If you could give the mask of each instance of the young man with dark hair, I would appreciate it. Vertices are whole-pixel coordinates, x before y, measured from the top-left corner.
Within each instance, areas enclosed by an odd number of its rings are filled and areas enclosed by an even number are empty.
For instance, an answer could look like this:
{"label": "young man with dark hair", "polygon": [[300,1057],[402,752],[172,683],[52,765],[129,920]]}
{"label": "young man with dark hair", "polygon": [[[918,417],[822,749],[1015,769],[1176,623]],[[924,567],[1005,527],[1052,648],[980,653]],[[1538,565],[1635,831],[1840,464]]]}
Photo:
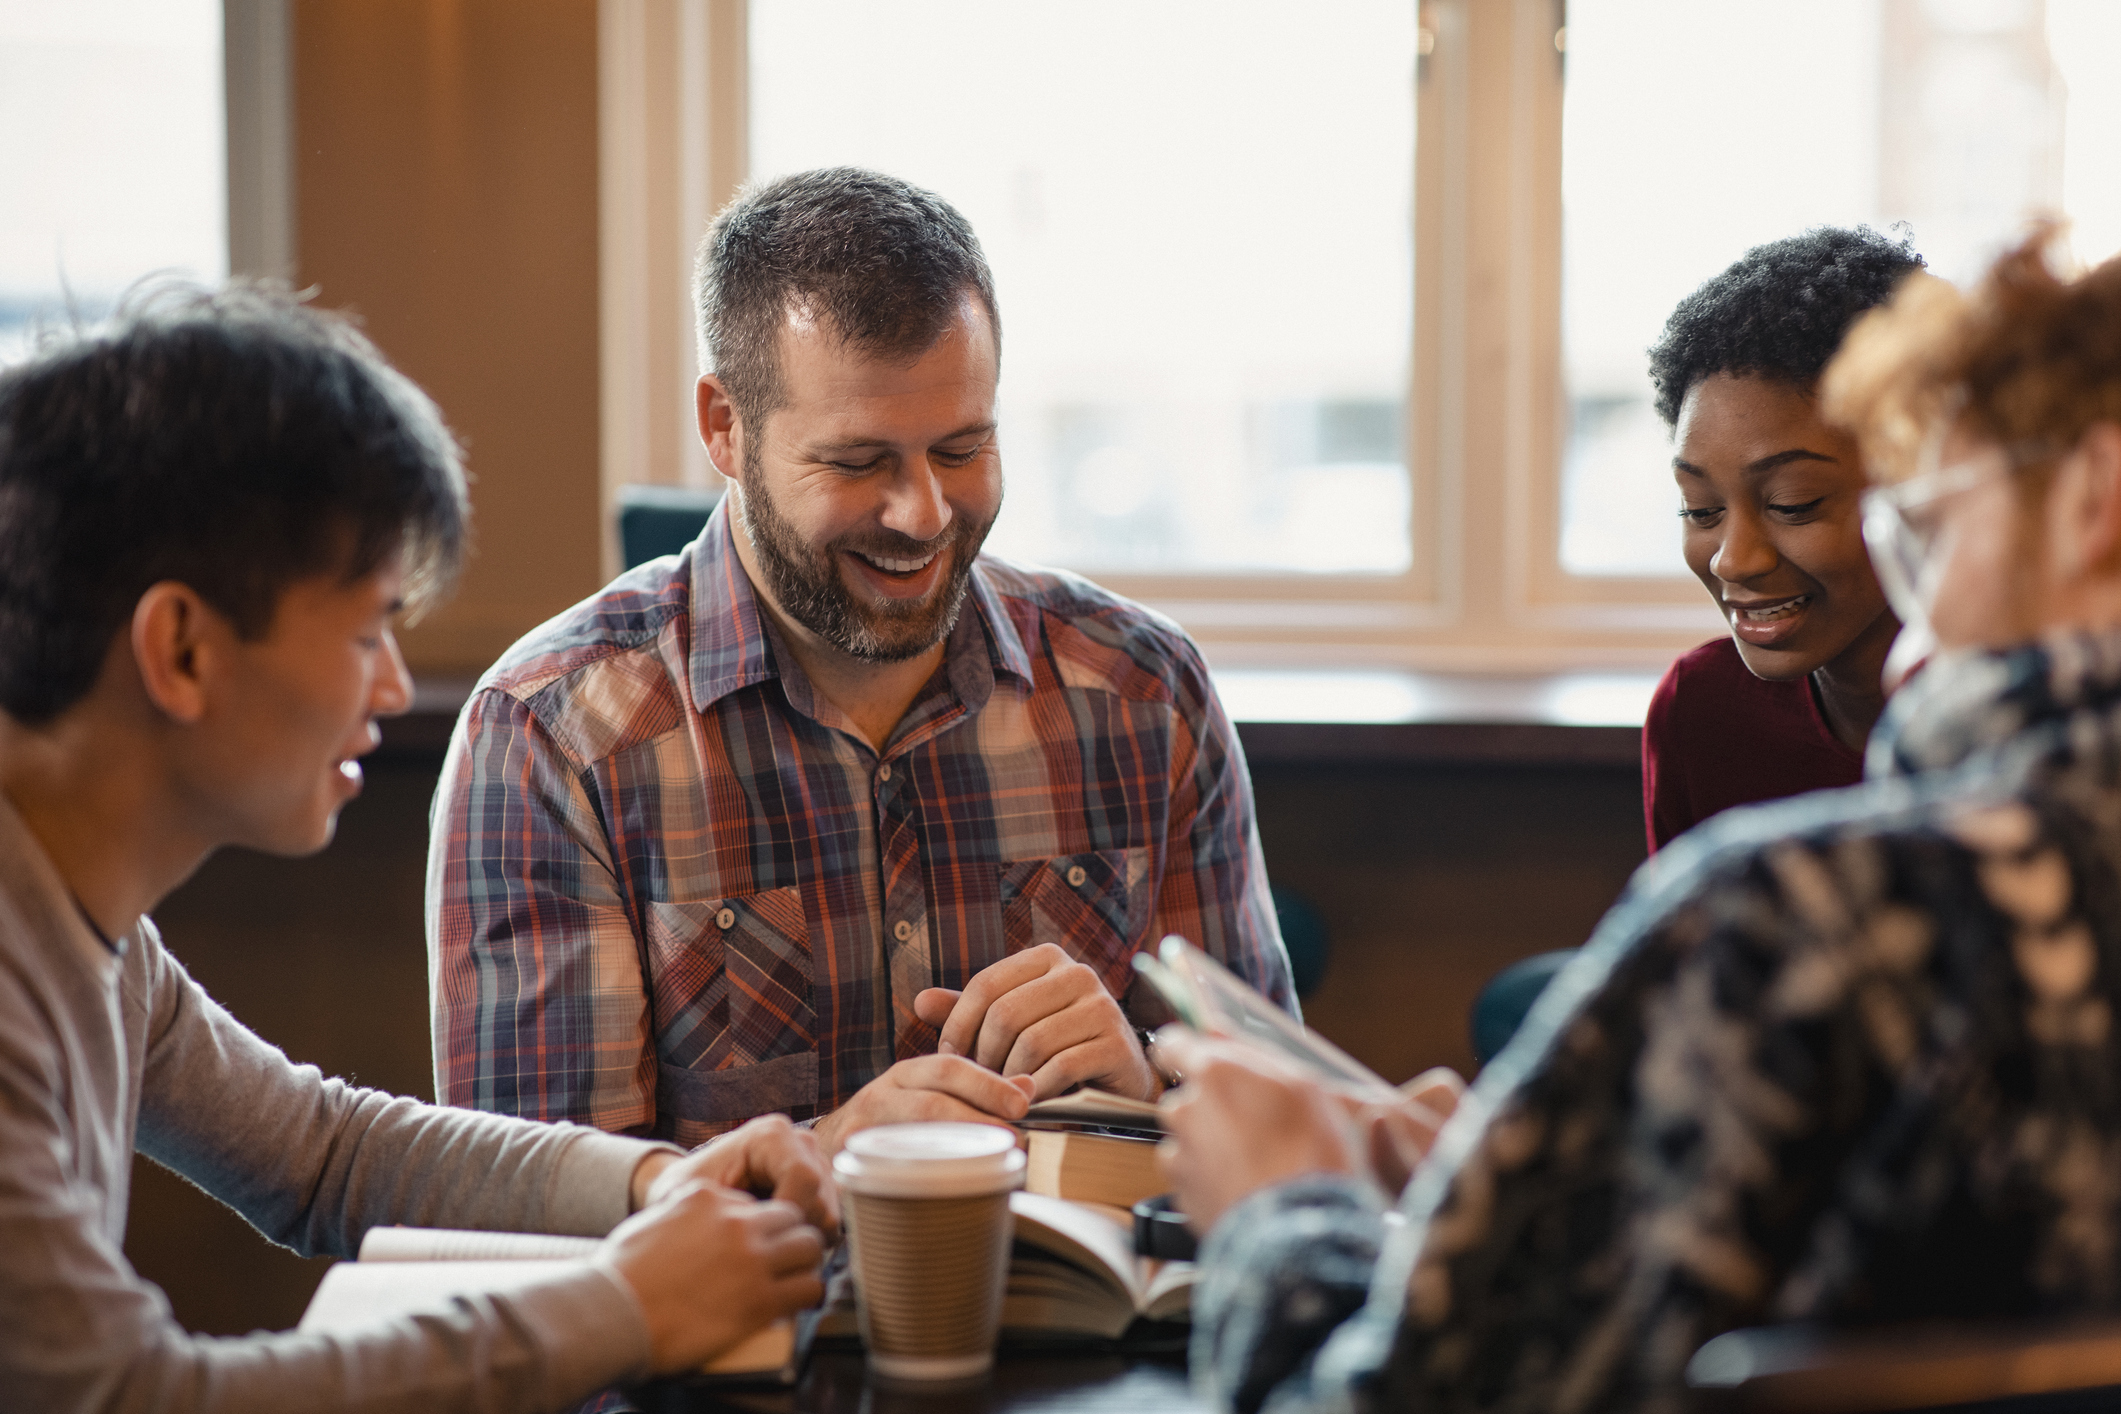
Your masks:
{"label": "young man with dark hair", "polygon": [[[468,503],[453,444],[431,403],[347,325],[273,293],[239,287],[215,295],[169,289],[134,304],[105,332],[76,338],[0,375],[0,1404],[43,1411],[562,1409],[615,1382],[688,1368],[819,1296],[820,1232],[833,1210],[816,1143],[784,1122],[756,1124],[689,1158],[664,1145],[397,1100],[296,1066],[218,1007],[164,949],[147,912],[221,845],[299,855],[325,846],[377,740],[375,719],[405,710],[411,691],[391,619],[442,592],[462,555]],[[121,1255],[135,1144],[298,1251],[352,1256],[367,1228],[385,1223],[609,1234],[597,1257],[552,1280],[355,1336],[190,1337]],[[757,1202],[738,1188],[772,1188],[789,1201]]]}
{"label": "young man with dark hair", "polygon": [[685,553],[643,566],[517,644],[481,682],[457,727],[439,796],[428,883],[438,1092],[457,1103],[697,1142],[755,1114],[815,1118],[828,1149],[861,1125],[915,1118],[1010,1120],[1029,1102],[1085,1082],[1145,1098],[1161,1090],[1135,1029],[1158,1014],[1131,991],[1130,955],[1170,931],[1191,937],[1281,1003],[1295,1005],[1264,875],[1242,753],[1194,645],[1171,623],[1072,576],[1017,567],[979,553],[1003,496],[995,407],[1000,339],[991,276],[968,223],[932,192],[845,167],[781,178],[750,190],[717,218],[700,254],[699,431],[731,491]]}

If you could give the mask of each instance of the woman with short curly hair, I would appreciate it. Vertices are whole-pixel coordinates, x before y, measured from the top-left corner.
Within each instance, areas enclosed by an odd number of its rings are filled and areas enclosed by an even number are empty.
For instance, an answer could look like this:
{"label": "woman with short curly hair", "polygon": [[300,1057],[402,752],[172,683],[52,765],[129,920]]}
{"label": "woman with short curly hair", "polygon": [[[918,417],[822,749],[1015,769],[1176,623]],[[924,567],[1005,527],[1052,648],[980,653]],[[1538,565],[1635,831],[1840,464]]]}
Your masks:
{"label": "woman with short curly hair", "polygon": [[1651,703],[1644,735],[1645,816],[1652,852],[1709,815],[1740,804],[1858,783],[1862,775],[1862,748],[1882,709],[1881,669],[1897,628],[1865,555],[1858,508],[1866,477],[1856,443],[1820,419],[1815,385],[1851,324],[1923,263],[1906,243],[1862,228],[1823,228],[1754,248],[1679,304],[1650,354],[1657,410],[1674,432],[1673,473],[1681,493],[1685,558],[1728,622],[1730,634],[1686,653],[1668,670]]}

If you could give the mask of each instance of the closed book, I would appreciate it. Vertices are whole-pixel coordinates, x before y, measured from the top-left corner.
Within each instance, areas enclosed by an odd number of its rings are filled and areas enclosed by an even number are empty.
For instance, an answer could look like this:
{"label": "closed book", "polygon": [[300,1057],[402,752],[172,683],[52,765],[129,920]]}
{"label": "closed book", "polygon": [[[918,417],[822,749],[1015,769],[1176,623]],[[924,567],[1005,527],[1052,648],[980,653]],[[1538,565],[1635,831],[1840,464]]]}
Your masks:
{"label": "closed book", "polygon": [[1130,1209],[1134,1203],[1167,1192],[1170,1186],[1158,1161],[1156,1140],[1075,1130],[1027,1130],[1025,1190],[1034,1194]]}

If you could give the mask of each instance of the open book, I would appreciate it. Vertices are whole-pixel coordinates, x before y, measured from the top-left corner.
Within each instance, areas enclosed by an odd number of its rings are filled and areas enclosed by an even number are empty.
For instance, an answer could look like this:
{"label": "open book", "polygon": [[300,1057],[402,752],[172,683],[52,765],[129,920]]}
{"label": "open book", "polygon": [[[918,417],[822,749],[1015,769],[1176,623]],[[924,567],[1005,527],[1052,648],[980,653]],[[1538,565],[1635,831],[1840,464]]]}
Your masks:
{"label": "open book", "polygon": [[[1132,1215],[1124,1209],[1020,1192],[1010,1195],[1016,1236],[1002,1317],[1004,1339],[1035,1342],[1114,1341],[1137,1321],[1182,1322],[1189,1319],[1195,1264],[1140,1257],[1133,1252]],[[300,1323],[301,1331],[349,1334],[394,1318],[445,1307],[454,1296],[507,1291],[559,1274],[597,1249],[593,1238],[381,1226],[365,1235],[358,1262],[341,1262],[328,1270]],[[701,1374],[716,1380],[793,1382],[801,1358],[795,1322],[779,1322],[762,1330],[711,1363]],[[859,1335],[850,1281],[842,1263],[813,1330],[818,1338]]]}
{"label": "open book", "polygon": [[[1182,1322],[1189,1320],[1195,1264],[1138,1257],[1132,1249],[1132,1214],[1121,1209],[1020,1192],[1010,1195],[1016,1235],[1001,1318],[1003,1341],[1038,1345],[1119,1341],[1137,1321]],[[815,1325],[816,1338],[857,1338],[859,1331],[851,1275],[842,1261],[831,1270],[825,1305]]]}
{"label": "open book", "polygon": [[[1173,1323],[1189,1320],[1195,1263],[1138,1257],[1132,1249],[1132,1215],[1121,1209],[1020,1192],[1010,1195],[1015,1241],[1001,1319],[1002,1341],[1045,1345],[1118,1341],[1138,1320]],[[859,1331],[851,1274],[842,1260],[830,1267],[826,1301],[813,1331],[819,1339],[857,1339]]]}
{"label": "open book", "polygon": [[[565,1273],[570,1264],[590,1257],[599,1245],[596,1239],[571,1236],[378,1226],[365,1235],[357,1262],[339,1262],[328,1270],[298,1325],[305,1333],[352,1334],[399,1317],[440,1309],[458,1296],[507,1292]],[[700,1375],[735,1382],[765,1381],[794,1382],[798,1360],[794,1323],[785,1320],[767,1326],[708,1364]]]}
{"label": "open book", "polygon": [[1135,1321],[1181,1322],[1189,1319],[1196,1264],[1137,1256],[1133,1249],[1133,1218],[1126,1210],[1021,1191],[1011,1196],[1016,1242],[1001,1321],[1005,1336],[1069,1339],[1119,1339]]}

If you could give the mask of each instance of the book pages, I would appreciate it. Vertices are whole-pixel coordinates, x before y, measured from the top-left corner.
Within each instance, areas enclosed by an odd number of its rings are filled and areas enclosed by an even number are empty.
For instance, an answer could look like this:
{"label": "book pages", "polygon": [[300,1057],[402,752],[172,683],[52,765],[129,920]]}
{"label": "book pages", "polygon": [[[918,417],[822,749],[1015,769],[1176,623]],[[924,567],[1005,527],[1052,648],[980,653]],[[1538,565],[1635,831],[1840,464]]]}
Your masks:
{"label": "book pages", "polygon": [[588,1258],[599,1247],[598,1239],[565,1235],[387,1226],[370,1229],[365,1235],[357,1259],[363,1262],[562,1260]]}

